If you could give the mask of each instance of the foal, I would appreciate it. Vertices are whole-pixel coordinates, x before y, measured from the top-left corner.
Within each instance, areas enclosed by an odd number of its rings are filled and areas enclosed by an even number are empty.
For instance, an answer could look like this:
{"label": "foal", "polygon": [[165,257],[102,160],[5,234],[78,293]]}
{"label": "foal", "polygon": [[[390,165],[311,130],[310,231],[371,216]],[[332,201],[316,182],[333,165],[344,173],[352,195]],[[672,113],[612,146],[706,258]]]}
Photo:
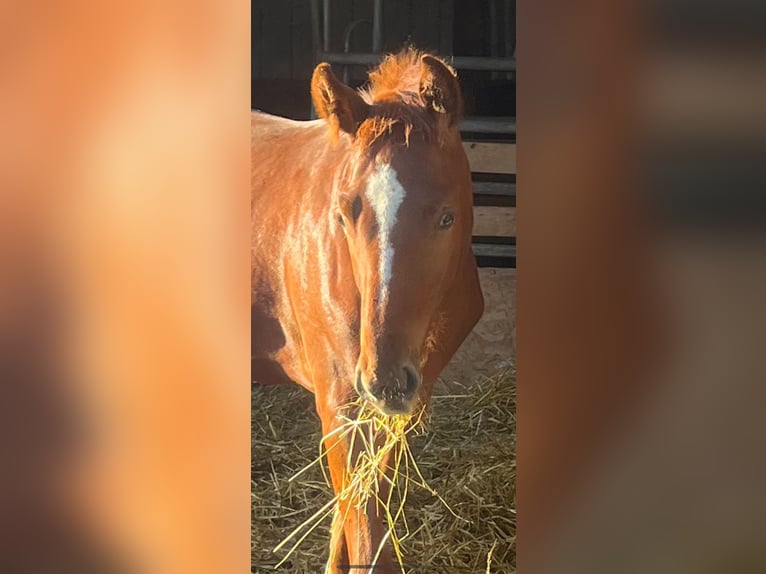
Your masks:
{"label": "foal", "polygon": [[[386,415],[409,413],[428,403],[437,377],[483,313],[483,300],[471,246],[472,194],[470,171],[458,129],[463,104],[455,72],[440,59],[411,50],[387,57],[370,75],[368,88],[360,93],[339,82],[326,63],[315,68],[310,91],[321,120],[297,122],[258,113],[252,114],[251,175],[253,380],[258,383],[293,381],[313,392],[325,436],[339,427],[338,408],[360,395]],[[333,574],[371,564],[386,531],[372,499],[365,509],[341,508],[346,519],[325,571]],[[347,482],[349,441],[336,435],[325,440],[332,482],[337,494]],[[392,565],[391,551],[386,547],[376,563],[381,567]]]}

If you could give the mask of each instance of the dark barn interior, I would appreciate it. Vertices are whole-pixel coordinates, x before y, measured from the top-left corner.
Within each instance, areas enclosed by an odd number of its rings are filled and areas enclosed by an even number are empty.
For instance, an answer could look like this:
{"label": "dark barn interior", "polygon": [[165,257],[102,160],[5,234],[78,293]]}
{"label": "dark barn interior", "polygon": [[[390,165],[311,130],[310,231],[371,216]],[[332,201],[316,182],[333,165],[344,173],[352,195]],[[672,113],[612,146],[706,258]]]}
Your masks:
{"label": "dark barn interior", "polygon": [[[515,52],[515,1],[433,0],[388,0],[382,3],[381,39],[384,52],[396,51],[407,43],[442,56],[513,57]],[[310,116],[309,80],[316,61],[312,41],[312,13],[309,1],[303,0],[254,0],[252,7],[252,107],[274,114],[307,120]],[[515,116],[515,73],[460,70],[460,77],[466,103],[466,116]],[[373,0],[330,0],[329,49],[334,52],[373,53]],[[358,88],[366,77],[364,64],[347,66],[335,66],[337,75],[345,74],[349,84]]]}
{"label": "dark barn interior", "polygon": [[265,112],[299,120],[315,118],[310,99],[310,80],[315,64],[325,61],[331,64],[336,75],[352,87],[360,87],[366,80],[368,70],[376,65],[383,54],[397,51],[407,44],[443,57],[457,69],[465,103],[465,114],[461,128],[474,180],[474,252],[481,267],[515,267],[515,203],[516,199],[515,170],[516,107],[515,24],[516,6],[513,0],[252,0],[251,108]]}

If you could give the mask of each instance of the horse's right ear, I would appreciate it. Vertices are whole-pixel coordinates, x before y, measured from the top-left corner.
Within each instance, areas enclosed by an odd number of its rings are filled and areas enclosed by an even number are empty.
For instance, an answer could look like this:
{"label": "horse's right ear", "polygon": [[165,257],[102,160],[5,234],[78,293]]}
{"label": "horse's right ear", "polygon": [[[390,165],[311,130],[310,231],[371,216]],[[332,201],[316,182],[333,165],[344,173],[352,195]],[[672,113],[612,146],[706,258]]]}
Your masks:
{"label": "horse's right ear", "polygon": [[333,73],[329,64],[321,63],[314,70],[311,85],[311,93],[313,102],[319,116],[327,120],[330,125],[333,138],[337,138],[338,128],[354,136],[359,125],[368,116],[369,106],[356,91],[339,81]]}

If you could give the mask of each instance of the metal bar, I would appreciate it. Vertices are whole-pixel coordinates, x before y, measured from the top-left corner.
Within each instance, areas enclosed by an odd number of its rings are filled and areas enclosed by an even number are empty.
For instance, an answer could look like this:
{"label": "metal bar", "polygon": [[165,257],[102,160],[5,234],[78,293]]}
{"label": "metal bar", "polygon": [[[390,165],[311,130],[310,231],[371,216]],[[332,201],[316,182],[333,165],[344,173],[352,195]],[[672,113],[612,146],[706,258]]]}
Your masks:
{"label": "metal bar", "polygon": [[331,13],[331,0],[323,0],[323,48],[324,52],[330,52],[330,35],[331,27],[330,29]]}
{"label": "metal bar", "polygon": [[[507,57],[515,57],[514,38],[511,22],[512,0],[505,0],[504,7],[504,38],[505,50],[504,55]],[[506,74],[506,78],[510,80],[513,79],[511,74]]]}
{"label": "metal bar", "polygon": [[317,63],[316,59],[322,50],[322,46],[320,28],[320,17],[319,0],[311,0],[310,6],[311,10],[312,28],[312,43],[315,61],[314,64]]}
{"label": "metal bar", "polygon": [[462,120],[460,126],[460,130],[464,132],[505,135],[516,135],[516,117],[488,117],[467,117]]}
{"label": "metal bar", "polygon": [[372,51],[378,53],[382,52],[383,47],[382,34],[382,20],[383,0],[374,0],[373,30],[372,39]]}
{"label": "metal bar", "polygon": [[440,25],[439,38],[439,50],[442,55],[451,55],[453,51],[454,19],[454,0],[443,0],[438,2],[439,8],[439,19]]}
{"label": "metal bar", "polygon": [[[499,58],[477,57],[458,56],[445,58],[452,66],[458,69],[462,69],[482,71],[489,71],[512,72],[516,71],[516,62],[515,58]],[[332,52],[325,51],[319,54],[319,60],[340,65],[365,65],[369,66],[378,64],[382,58],[379,54],[369,53],[354,53]]]}
{"label": "metal bar", "polygon": [[512,4],[511,0],[505,0],[504,7],[504,34],[505,56],[510,57],[514,55],[514,46],[511,23],[511,18]]}
{"label": "metal bar", "polygon": [[[497,0],[489,0],[490,37],[490,53],[493,58],[497,57],[499,53],[498,46],[498,29],[497,6]],[[491,77],[493,80],[497,78],[497,72],[492,71]]]}
{"label": "metal bar", "polygon": [[[312,34],[313,60],[312,64],[315,65],[320,61],[319,56],[322,51],[322,42],[320,28],[320,11],[319,0],[311,0],[310,4],[312,23]],[[312,119],[316,119],[317,115],[312,103],[310,103],[309,117]]]}
{"label": "metal bar", "polygon": [[[369,20],[361,19],[357,19],[348,25],[344,34],[344,53],[350,53],[350,45],[351,35],[354,30],[359,24],[364,23],[372,24]],[[349,80],[348,71],[348,65],[343,65],[343,82],[347,84]]]}
{"label": "metal bar", "polygon": [[353,31],[358,25],[362,23],[366,23],[370,24],[371,22],[365,19],[357,19],[352,22],[348,25],[344,34],[344,53],[348,54],[352,52],[350,52],[350,41],[351,35]]}

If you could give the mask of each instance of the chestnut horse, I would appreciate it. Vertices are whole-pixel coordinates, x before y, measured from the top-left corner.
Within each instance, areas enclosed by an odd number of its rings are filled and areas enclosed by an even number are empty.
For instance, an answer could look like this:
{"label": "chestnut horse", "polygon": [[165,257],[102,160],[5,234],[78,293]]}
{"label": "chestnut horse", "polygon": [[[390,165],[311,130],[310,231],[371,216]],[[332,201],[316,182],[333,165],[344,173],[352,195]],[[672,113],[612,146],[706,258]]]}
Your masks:
{"label": "chestnut horse", "polygon": [[[338,81],[327,63],[315,67],[310,91],[321,120],[298,122],[258,113],[252,113],[251,176],[253,382],[268,384],[292,380],[314,393],[325,436],[338,427],[337,409],[359,394],[385,414],[408,413],[428,403],[437,377],[481,316],[483,303],[472,245],[472,190],[469,166],[458,131],[463,102],[455,72],[441,60],[410,49],[388,57],[370,75],[368,89],[358,92]],[[370,565],[386,531],[372,501],[366,510],[350,509],[325,571],[334,573]],[[326,440],[332,484],[337,493],[346,480],[347,438]],[[391,572],[392,552],[386,547],[376,563]]]}

